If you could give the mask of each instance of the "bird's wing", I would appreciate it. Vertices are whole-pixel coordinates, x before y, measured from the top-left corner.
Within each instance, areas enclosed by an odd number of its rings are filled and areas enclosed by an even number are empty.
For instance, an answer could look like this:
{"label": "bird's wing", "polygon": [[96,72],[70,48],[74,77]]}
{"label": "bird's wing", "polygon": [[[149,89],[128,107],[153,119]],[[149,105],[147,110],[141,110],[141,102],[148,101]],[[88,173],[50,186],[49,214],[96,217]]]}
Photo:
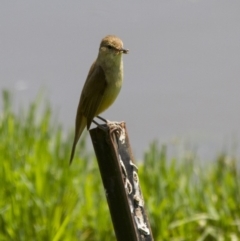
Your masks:
{"label": "bird's wing", "polygon": [[92,121],[95,116],[100,105],[103,97],[104,92],[106,88],[107,84],[104,72],[101,66],[98,65],[94,62],[89,72],[87,79],[83,88],[79,105],[78,110],[78,114],[85,116],[87,120],[87,129],[89,129]]}

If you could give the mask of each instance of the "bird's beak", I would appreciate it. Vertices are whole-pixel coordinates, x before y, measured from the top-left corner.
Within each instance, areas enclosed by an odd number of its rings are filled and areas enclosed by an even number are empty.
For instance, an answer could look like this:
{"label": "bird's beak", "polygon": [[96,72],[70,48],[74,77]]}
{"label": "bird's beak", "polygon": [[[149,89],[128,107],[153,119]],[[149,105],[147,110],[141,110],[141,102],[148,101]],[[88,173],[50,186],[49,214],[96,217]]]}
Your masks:
{"label": "bird's beak", "polygon": [[120,51],[125,54],[126,54],[130,51],[127,49],[121,49]]}

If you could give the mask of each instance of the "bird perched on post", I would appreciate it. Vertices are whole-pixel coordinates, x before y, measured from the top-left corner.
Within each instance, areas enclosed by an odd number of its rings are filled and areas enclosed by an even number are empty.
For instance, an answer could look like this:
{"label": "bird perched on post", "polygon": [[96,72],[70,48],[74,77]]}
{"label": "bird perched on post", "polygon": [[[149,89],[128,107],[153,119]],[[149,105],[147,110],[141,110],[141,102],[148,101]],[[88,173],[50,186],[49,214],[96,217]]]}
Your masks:
{"label": "bird perched on post", "polygon": [[70,159],[70,165],[73,159],[76,145],[82,133],[85,128],[89,129],[94,117],[95,117],[107,109],[115,100],[118,95],[122,85],[123,77],[123,67],[122,54],[127,54],[128,50],[123,48],[123,42],[117,37],[113,35],[108,35],[101,41],[97,58],[93,63],[90,69],[81,94],[76,116],[75,129],[75,135],[72,148]]}

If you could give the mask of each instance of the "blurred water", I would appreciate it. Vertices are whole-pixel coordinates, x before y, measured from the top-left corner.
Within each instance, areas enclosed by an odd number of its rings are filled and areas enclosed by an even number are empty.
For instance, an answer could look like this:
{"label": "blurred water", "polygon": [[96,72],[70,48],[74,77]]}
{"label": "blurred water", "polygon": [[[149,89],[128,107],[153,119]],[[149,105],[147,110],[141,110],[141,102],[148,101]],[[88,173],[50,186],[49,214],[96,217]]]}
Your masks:
{"label": "blurred water", "polygon": [[126,48],[130,49],[130,54],[124,57],[125,76],[123,88],[116,102],[103,116],[111,120],[126,120],[134,155],[140,159],[151,141],[155,139],[162,143],[173,143],[176,139],[180,141],[175,150],[187,148],[194,149],[202,157],[209,160],[218,152],[224,150],[233,153],[239,153],[240,115],[239,100],[240,84],[240,30],[239,1],[209,1],[205,0],[199,1],[176,0],[172,1],[155,1],[142,3],[101,1],[101,3],[77,1],[67,2],[60,0],[35,2],[29,1],[14,2],[6,1],[1,3],[0,14],[0,88],[8,88],[14,92],[16,108],[21,104],[26,105],[35,98],[41,87],[45,88],[56,113],[66,129],[73,128],[76,110],[81,90],[91,64],[97,55],[98,47],[101,38],[108,34],[115,34],[122,38]]}

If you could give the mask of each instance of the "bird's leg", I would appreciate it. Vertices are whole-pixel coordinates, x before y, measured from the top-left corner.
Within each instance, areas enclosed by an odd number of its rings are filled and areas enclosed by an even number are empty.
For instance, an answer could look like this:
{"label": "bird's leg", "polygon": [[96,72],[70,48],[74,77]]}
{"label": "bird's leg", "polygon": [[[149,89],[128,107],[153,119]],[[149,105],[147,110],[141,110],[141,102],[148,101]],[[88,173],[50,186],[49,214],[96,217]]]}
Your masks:
{"label": "bird's leg", "polygon": [[117,122],[109,121],[99,116],[95,116],[105,122],[106,124],[105,126],[101,125],[94,120],[92,122],[96,124],[98,127],[104,131],[109,131],[111,138],[113,142],[113,135],[111,134],[115,133],[118,137],[121,142],[125,142],[125,130],[121,125],[121,123]]}
{"label": "bird's leg", "polygon": [[106,123],[110,122],[109,121],[100,116],[96,116],[96,117]]}
{"label": "bird's leg", "polygon": [[[118,122],[106,120],[106,119],[100,116],[96,116],[96,117],[104,122],[109,126],[110,132],[111,133],[115,131],[115,130],[119,130],[119,128],[121,132],[122,130],[122,129]],[[93,120],[94,123],[100,128],[105,130],[104,127],[103,127],[97,123],[97,122]]]}
{"label": "bird's leg", "polygon": [[109,129],[106,127],[104,127],[97,122],[93,119],[92,122],[97,125],[97,127],[103,130],[103,131],[107,131]]}

